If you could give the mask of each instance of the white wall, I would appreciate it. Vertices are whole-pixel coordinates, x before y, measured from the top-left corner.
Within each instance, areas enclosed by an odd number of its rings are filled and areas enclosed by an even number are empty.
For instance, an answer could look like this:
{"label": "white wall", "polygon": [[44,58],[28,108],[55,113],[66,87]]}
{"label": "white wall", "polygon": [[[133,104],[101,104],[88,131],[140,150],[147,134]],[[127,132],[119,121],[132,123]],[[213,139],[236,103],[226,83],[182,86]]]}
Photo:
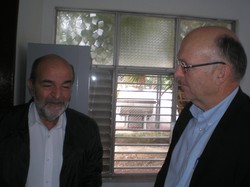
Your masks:
{"label": "white wall", "polygon": [[[250,0],[20,0],[18,21],[17,42],[16,68],[15,79],[15,93],[14,104],[24,103],[25,83],[26,50],[28,42],[37,43],[54,43],[55,11],[55,7],[76,8],[125,11],[136,12],[154,13],[174,15],[181,15],[205,17],[211,18],[232,19],[238,21],[237,30],[238,35],[241,40],[243,45],[245,48],[248,58],[250,59],[250,27],[249,20]],[[250,95],[250,86],[248,85],[250,81],[250,66],[249,64],[245,78],[242,83],[242,89]],[[147,184],[140,183],[138,184],[125,184],[132,187],[142,186],[144,187],[151,186],[154,184],[148,183]],[[104,187],[110,186],[115,187],[117,184],[104,184]],[[119,186],[123,186],[121,183]]]}

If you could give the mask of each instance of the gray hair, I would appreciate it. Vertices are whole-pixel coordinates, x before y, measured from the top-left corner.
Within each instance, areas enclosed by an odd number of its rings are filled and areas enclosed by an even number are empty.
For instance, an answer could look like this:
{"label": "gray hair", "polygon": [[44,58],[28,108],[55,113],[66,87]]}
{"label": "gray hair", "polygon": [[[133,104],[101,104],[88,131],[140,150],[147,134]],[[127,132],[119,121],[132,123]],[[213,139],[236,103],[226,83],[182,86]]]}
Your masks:
{"label": "gray hair", "polygon": [[244,49],[241,43],[237,39],[230,36],[226,34],[222,35],[220,35],[216,40],[216,44],[220,51],[220,52],[227,60],[232,66],[233,67],[234,75],[235,80],[241,80],[244,76],[246,71],[247,65],[247,57]]}

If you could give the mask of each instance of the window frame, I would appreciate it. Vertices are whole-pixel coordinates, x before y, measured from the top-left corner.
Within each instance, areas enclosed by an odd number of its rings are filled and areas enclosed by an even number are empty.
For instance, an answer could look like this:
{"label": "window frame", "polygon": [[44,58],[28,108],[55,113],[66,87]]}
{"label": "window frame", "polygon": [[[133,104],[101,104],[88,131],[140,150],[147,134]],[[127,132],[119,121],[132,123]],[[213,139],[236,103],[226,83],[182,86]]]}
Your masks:
{"label": "window frame", "polygon": [[[135,12],[113,11],[82,9],[56,8],[56,11],[85,12],[105,13],[114,14],[115,16],[114,40],[113,55],[113,65],[100,65],[92,64],[92,71],[103,70],[112,72],[112,102],[111,119],[113,120],[110,125],[115,124],[114,122],[116,115],[116,90],[117,82],[116,78],[119,74],[124,73],[135,73],[153,74],[164,75],[168,74],[169,75],[174,74],[175,69],[177,65],[175,61],[173,63],[173,68],[163,68],[141,67],[119,66],[118,62],[119,56],[120,38],[120,34],[119,19],[121,15],[132,15],[152,17],[157,17],[170,19],[174,19],[175,23],[175,35],[174,42],[175,40],[174,49],[174,56],[176,56],[180,43],[182,39],[180,35],[180,27],[181,21],[199,21],[208,23],[211,22],[223,22],[226,24],[230,24],[233,31],[235,31],[236,25],[236,20],[223,19],[211,18],[198,17],[186,16],[170,15],[166,14],[142,13]],[[153,181],[157,173],[151,173],[125,174],[114,174],[114,155],[115,133],[115,128],[111,128],[110,136],[111,136],[110,142],[111,147],[110,154],[110,164],[109,162],[110,169],[109,173],[102,174],[104,181],[130,181]],[[174,106],[174,111],[178,101],[177,96],[178,87],[177,83],[173,83],[173,92],[174,96],[172,101]],[[57,32],[55,30],[55,39],[54,43],[56,43],[56,36]],[[56,25],[55,29],[58,27]]]}

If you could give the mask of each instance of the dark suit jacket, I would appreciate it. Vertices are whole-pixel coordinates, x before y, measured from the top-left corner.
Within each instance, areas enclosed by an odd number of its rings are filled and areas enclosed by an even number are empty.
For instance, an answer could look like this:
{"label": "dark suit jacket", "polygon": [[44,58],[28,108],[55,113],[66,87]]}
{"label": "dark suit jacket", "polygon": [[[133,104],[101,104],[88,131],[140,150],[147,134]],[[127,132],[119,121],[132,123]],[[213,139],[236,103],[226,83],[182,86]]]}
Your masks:
{"label": "dark suit jacket", "polygon": [[[216,127],[201,156],[191,179],[190,187],[250,187],[250,98],[239,89],[237,94]],[[165,161],[157,176],[154,187],[163,187],[168,170],[169,165],[172,152],[182,133],[192,116],[189,109],[192,103],[189,103],[183,110],[176,123],[173,133],[172,141]]]}
{"label": "dark suit jacket", "polygon": [[[63,150],[63,162],[60,177],[60,187],[100,187],[102,182],[101,176],[102,166],[102,147],[98,128],[96,122],[87,116],[71,109],[66,110],[67,121]],[[26,182],[29,165],[29,140],[28,117],[28,112],[29,104],[18,106],[16,106],[12,111],[5,115],[0,116],[0,186],[5,187],[24,187]]]}

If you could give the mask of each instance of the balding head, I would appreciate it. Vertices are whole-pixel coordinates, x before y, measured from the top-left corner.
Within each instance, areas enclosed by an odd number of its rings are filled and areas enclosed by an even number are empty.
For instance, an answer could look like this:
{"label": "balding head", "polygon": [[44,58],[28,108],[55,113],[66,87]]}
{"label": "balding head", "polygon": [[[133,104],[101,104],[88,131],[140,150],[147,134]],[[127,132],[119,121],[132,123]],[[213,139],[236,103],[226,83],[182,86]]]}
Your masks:
{"label": "balding head", "polygon": [[216,105],[220,102],[239,86],[240,81],[243,77],[245,73],[247,61],[245,52],[235,33],[228,29],[221,27],[210,26],[208,27],[201,27],[194,30],[187,34],[187,35],[182,42],[178,54],[179,65],[176,70],[175,77],[177,78],[186,98],[192,101],[198,107],[205,111]]}
{"label": "balding head", "polygon": [[236,34],[232,31],[224,27],[216,26],[207,26],[203,27],[200,27],[193,30],[187,34],[186,38],[193,36],[202,36],[206,38],[211,38],[209,39],[215,38],[220,35],[226,35],[235,39],[235,40],[239,40]]}
{"label": "balding head", "polygon": [[48,64],[50,66],[56,66],[62,64],[69,67],[72,71],[73,81],[74,82],[75,75],[73,66],[65,59],[62,57],[56,54],[48,54],[43,56],[42,56],[36,59],[33,64],[32,67],[29,79],[34,82],[36,80],[39,67],[42,65]]}
{"label": "balding head", "polygon": [[[224,61],[232,66],[233,73],[234,75],[234,79],[237,81],[241,80],[244,76],[246,70],[247,64],[247,57],[245,52],[236,34],[232,31],[224,27],[214,26],[207,26],[205,27],[201,27],[193,30],[183,39],[182,44],[186,46],[185,50],[189,47],[193,49],[197,46],[197,49],[203,49],[203,52],[208,52],[205,55],[211,56],[213,58],[212,56],[219,57]],[[210,60],[216,60],[215,58]]]}

